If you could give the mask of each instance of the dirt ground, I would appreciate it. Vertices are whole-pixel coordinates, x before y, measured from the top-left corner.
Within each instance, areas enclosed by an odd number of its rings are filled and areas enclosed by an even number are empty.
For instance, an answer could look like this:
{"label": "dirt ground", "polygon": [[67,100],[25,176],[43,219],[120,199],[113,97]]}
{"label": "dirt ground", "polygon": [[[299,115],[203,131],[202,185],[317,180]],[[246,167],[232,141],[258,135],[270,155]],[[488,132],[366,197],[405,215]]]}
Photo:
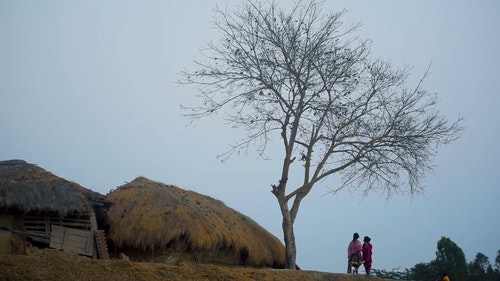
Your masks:
{"label": "dirt ground", "polygon": [[0,281],[20,281],[30,280],[34,281],[41,280],[48,281],[52,280],[91,281],[97,280],[116,281],[128,281],[157,280],[176,281],[180,280],[187,281],[227,281],[231,280],[246,281],[354,281],[370,280],[375,281],[385,280],[374,276],[354,275],[311,271],[281,270],[265,268],[256,268],[221,266],[205,264],[189,263],[178,261],[171,263],[157,263],[135,262],[117,259],[105,260],[96,260],[51,249],[43,249],[29,255],[15,255],[11,254],[0,256]]}

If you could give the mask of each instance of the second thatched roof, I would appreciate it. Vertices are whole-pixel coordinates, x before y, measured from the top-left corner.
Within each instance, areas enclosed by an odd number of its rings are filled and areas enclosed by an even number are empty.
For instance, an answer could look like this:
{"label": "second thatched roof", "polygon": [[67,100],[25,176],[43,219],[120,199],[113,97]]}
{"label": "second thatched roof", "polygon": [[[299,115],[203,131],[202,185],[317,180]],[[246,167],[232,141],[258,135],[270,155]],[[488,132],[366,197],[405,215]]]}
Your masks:
{"label": "second thatched roof", "polygon": [[27,163],[25,160],[10,160],[0,161],[0,210],[4,210],[25,213],[31,212],[48,213],[56,213],[62,216],[75,213],[87,213],[93,210],[93,208],[109,208],[109,203],[104,196],[83,187],[78,184],[59,177],[33,164]]}
{"label": "second thatched roof", "polygon": [[258,266],[284,267],[284,246],[277,238],[248,217],[226,206],[223,202],[201,194],[158,182],[153,181],[143,177],[139,177],[133,181],[120,187],[108,194],[108,198],[113,204],[108,213],[110,223],[108,237],[114,245],[121,249],[154,250],[166,250],[173,242],[181,240],[186,244],[188,250],[197,252],[212,251],[219,249],[231,250],[235,258],[244,259],[244,264]]}

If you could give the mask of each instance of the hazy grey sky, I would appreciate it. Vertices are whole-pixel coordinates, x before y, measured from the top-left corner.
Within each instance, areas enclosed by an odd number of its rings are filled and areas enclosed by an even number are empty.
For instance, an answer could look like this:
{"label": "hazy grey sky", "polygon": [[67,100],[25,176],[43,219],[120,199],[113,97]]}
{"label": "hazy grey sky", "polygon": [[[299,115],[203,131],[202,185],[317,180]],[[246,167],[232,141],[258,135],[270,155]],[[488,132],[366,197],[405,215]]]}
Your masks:
{"label": "hazy grey sky", "polygon": [[[222,164],[215,158],[243,135],[216,118],[204,120],[195,128],[186,126],[187,120],[181,116],[180,104],[195,104],[196,87],[181,87],[175,83],[181,70],[193,67],[192,60],[200,56],[200,47],[219,38],[211,24],[213,8],[217,2],[224,5],[226,1],[123,1],[47,1],[0,0],[0,159],[23,159],[102,194],[139,176],[188,189],[222,200],[229,206],[249,216],[281,239],[281,217],[277,203],[270,191],[270,185],[279,179],[282,158],[281,147],[269,152],[270,161],[260,160],[253,151]],[[328,187],[335,187],[337,180],[333,178],[316,187],[302,205],[295,226],[298,249],[298,263],[300,268],[343,273],[346,267],[346,249],[353,232],[371,236],[374,247],[374,269],[408,268],[420,262],[428,262],[435,258],[436,243],[442,235],[448,237],[464,250],[467,260],[471,261],[477,252],[482,252],[494,263],[496,251],[500,249],[500,199],[500,147],[497,143],[500,134],[500,58],[500,1],[434,1],[430,0],[386,1],[327,1],[324,8],[347,11],[344,21],[364,23],[360,36],[373,39],[372,54],[392,60],[397,66],[413,65],[413,82],[433,63],[426,87],[440,94],[439,109],[451,120],[465,116],[467,129],[460,140],[442,148],[436,160],[436,170],[425,178],[427,189],[425,195],[412,198],[395,197],[388,201],[374,193],[363,201],[360,195],[346,191],[335,196],[327,195]]]}

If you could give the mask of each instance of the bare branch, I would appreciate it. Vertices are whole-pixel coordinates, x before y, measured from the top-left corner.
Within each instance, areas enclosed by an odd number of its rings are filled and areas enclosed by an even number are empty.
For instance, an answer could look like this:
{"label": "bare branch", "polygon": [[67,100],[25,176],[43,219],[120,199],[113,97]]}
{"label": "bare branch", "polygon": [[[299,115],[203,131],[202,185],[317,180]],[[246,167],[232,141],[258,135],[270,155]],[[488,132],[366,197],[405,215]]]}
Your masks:
{"label": "bare branch", "polygon": [[[235,11],[217,8],[214,24],[221,34],[220,41],[209,43],[203,51],[203,58],[197,61],[195,71],[184,71],[182,84],[193,84],[199,86],[200,106],[184,107],[186,117],[193,121],[221,112],[232,127],[244,129],[247,135],[218,157],[224,161],[256,144],[258,153],[264,158],[268,141],[276,137],[281,138],[284,153],[282,171],[277,184],[272,184],[272,192],[276,197],[282,211],[286,245],[293,242],[293,224],[302,201],[316,184],[336,174],[341,178],[341,185],[331,190],[335,193],[345,188],[359,191],[365,196],[372,191],[384,193],[388,198],[397,193],[417,194],[423,191],[421,180],[433,167],[432,161],[440,146],[456,140],[463,129],[461,117],[451,123],[439,113],[437,95],[429,92],[423,87],[428,70],[413,88],[408,87],[409,68],[398,69],[389,62],[381,59],[372,59],[369,54],[371,41],[359,38],[355,35],[361,24],[345,26],[342,20],[343,13],[324,13],[321,2],[298,1],[290,11],[282,10],[272,1],[263,3],[249,0]],[[303,166],[303,180],[297,184],[288,182],[291,167],[298,164]]]}

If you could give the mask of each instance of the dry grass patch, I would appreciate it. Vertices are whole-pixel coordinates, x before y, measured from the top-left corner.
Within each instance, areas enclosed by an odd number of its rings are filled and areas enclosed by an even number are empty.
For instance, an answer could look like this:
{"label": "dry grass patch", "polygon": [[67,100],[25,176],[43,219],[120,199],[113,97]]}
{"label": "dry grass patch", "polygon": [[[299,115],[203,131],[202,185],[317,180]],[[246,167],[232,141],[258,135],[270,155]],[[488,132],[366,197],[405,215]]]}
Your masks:
{"label": "dry grass patch", "polygon": [[264,268],[235,267],[190,263],[186,263],[181,265],[124,261],[115,259],[109,260],[95,260],[54,250],[43,249],[29,256],[15,255],[8,255],[0,256],[0,281],[23,281],[27,280],[36,281],[58,281],[62,280],[81,281],[97,280],[118,281],[249,281],[378,281],[384,281],[378,277],[311,271],[302,271]]}
{"label": "dry grass patch", "polygon": [[111,192],[107,197],[113,204],[108,213],[110,222],[108,237],[117,249],[125,251],[136,250],[155,254],[161,254],[168,250],[190,252],[203,259],[209,256],[220,258],[225,258],[225,262],[230,264],[281,267],[284,265],[284,246],[277,238],[248,217],[228,207],[222,202],[213,198],[173,186],[153,181],[143,177],[139,177],[130,183],[124,185]]}

